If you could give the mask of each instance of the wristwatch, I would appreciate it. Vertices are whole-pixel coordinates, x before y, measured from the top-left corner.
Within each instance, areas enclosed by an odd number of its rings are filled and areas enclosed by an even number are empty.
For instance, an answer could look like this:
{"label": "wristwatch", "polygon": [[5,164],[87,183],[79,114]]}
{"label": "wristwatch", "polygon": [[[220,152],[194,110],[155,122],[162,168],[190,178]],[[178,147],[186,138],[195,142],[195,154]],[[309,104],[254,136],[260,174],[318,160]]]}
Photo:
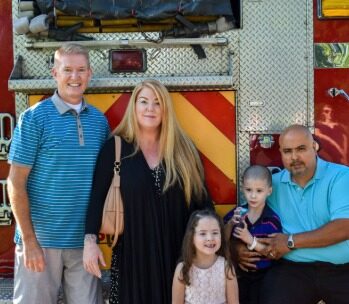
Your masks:
{"label": "wristwatch", "polygon": [[287,247],[292,250],[293,249],[295,248],[294,239],[293,241],[293,236],[291,233],[288,237],[287,243]]}

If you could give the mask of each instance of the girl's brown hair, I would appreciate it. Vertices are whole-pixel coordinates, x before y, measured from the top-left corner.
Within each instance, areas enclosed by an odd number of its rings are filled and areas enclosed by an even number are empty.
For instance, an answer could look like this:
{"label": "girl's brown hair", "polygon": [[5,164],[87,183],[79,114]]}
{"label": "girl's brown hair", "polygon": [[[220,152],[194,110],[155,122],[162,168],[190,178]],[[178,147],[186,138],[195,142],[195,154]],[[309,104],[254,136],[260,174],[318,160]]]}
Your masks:
{"label": "girl's brown hair", "polygon": [[219,225],[221,236],[221,246],[216,254],[225,258],[226,260],[226,276],[229,280],[228,274],[230,269],[234,275],[235,272],[227,249],[227,244],[224,237],[224,225],[222,220],[218,214],[212,210],[208,209],[193,212],[188,222],[182,246],[182,255],[181,257],[182,267],[180,275],[179,280],[186,285],[190,285],[190,279],[189,272],[196,254],[196,249],[194,243],[194,238],[195,230],[200,220],[207,217],[215,219]]}

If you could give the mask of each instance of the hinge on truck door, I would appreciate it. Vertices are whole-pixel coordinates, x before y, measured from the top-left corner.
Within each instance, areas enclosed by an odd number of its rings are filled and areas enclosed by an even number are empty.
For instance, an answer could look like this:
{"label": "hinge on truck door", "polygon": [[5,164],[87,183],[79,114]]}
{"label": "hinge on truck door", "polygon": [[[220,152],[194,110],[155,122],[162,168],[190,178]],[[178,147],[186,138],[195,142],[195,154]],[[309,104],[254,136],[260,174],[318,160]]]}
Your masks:
{"label": "hinge on truck door", "polygon": [[14,129],[14,119],[12,115],[8,113],[0,113],[0,160],[6,160],[9,150],[10,144],[12,137]]}
{"label": "hinge on truck door", "polygon": [[7,193],[7,181],[5,180],[0,180],[0,196],[1,194],[0,203],[0,226],[11,225],[12,221],[12,213]]}

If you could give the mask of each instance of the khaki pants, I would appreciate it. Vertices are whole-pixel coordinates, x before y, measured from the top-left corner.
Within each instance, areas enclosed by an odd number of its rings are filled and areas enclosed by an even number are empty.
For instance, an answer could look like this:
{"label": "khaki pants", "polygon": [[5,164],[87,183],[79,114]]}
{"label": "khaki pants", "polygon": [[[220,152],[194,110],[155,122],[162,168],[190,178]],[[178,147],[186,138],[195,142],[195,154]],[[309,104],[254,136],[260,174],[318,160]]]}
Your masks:
{"label": "khaki pants", "polygon": [[51,249],[43,248],[45,257],[46,267],[44,272],[34,272],[30,271],[24,267],[24,260],[23,247],[19,245],[16,246],[15,265],[14,294],[13,304],[56,304],[60,288],[62,285],[64,294],[64,302],[67,304],[103,304],[101,284],[99,279],[85,271],[83,267],[82,257],[83,253],[83,249]]}

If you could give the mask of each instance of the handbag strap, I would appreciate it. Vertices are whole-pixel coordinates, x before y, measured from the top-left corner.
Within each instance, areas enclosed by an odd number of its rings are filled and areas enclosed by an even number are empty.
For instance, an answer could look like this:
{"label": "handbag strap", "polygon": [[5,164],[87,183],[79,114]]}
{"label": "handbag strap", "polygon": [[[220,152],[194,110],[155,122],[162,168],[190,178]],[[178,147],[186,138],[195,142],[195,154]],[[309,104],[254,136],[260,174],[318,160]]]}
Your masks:
{"label": "handbag strap", "polygon": [[[114,176],[113,180],[114,186],[119,187],[120,187],[120,172],[121,160],[120,162],[121,154],[121,140],[120,136],[114,136],[115,144],[115,152],[114,171]],[[112,249],[115,246],[118,239],[118,235],[115,233],[112,245]],[[116,204],[116,209],[117,207],[116,213],[120,213],[120,208],[119,204]],[[118,228],[117,226],[118,222],[116,220],[115,222],[115,227],[114,231],[116,232]]]}
{"label": "handbag strap", "polygon": [[119,176],[120,170],[121,161],[120,163],[121,152],[121,140],[120,136],[114,136],[115,142],[115,153],[114,170],[114,174],[118,174]]}

